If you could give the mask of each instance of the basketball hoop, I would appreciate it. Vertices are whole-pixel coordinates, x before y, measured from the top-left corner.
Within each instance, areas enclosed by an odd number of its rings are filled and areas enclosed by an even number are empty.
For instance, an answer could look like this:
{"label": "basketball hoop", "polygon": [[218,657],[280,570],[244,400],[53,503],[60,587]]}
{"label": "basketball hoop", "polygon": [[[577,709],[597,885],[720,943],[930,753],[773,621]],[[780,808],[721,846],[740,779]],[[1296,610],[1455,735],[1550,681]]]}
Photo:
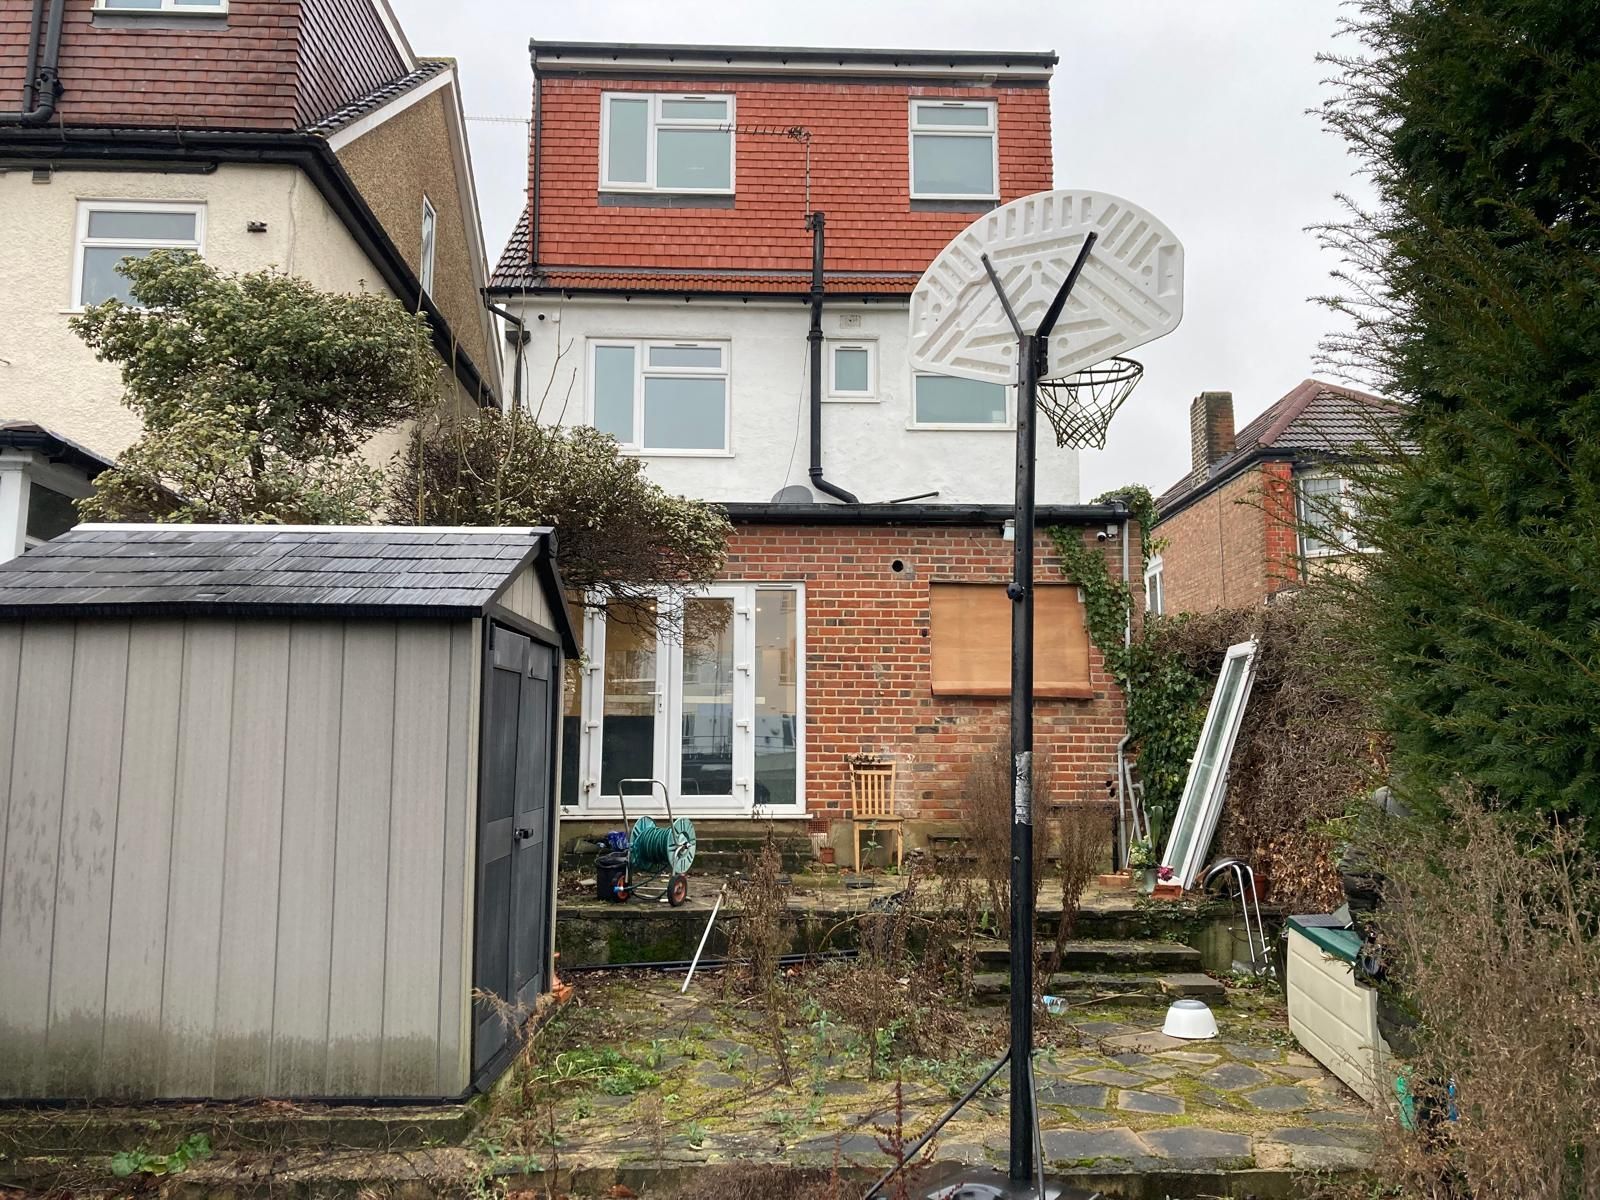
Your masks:
{"label": "basketball hoop", "polygon": [[1106,443],[1109,425],[1115,414],[1143,377],[1143,365],[1137,361],[1122,357],[1114,357],[1062,378],[1037,380],[1037,406],[1054,428],[1058,446],[1085,449],[1103,449]]}

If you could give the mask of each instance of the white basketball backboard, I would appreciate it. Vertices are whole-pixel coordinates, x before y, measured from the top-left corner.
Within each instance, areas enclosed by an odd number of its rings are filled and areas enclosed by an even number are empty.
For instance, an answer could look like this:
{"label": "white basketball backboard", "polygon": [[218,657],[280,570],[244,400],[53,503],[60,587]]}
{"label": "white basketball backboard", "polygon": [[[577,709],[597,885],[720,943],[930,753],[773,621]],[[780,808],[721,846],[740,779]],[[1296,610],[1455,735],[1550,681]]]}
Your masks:
{"label": "white basketball backboard", "polygon": [[980,258],[987,252],[1025,332],[1033,332],[1071,268],[1090,230],[1099,235],[1051,338],[1048,378],[1063,377],[1165,335],[1180,323],[1183,305],[1183,248],[1175,236],[1151,214],[1118,197],[1098,192],[1064,189],[1028,195],[981,216],[950,242],[923,274],[910,300],[911,360],[915,369],[1002,384],[1017,383],[1017,338]]}

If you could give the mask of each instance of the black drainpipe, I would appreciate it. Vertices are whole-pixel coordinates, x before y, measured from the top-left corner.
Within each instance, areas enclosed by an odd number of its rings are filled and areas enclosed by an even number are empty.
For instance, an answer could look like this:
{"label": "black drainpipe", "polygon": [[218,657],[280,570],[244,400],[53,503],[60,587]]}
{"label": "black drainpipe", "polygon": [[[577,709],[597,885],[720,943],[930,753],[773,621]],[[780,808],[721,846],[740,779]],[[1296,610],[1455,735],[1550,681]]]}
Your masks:
{"label": "black drainpipe", "polygon": [[846,503],[855,504],[860,502],[856,495],[824,478],[822,463],[822,363],[823,341],[822,320],[824,285],[824,236],[825,214],[819,211],[808,214],[807,226],[813,234],[813,262],[810,295],[810,325],[808,335],[810,371],[810,460],[809,475],[813,487]]}
{"label": "black drainpipe", "polygon": [[45,31],[45,48],[42,65],[37,54],[41,19],[45,0],[33,0],[22,99],[22,110],[14,112],[0,112],[0,124],[19,124],[25,126],[46,125],[54,114],[61,87],[59,77],[59,57],[65,0],[51,0],[50,12]]}
{"label": "black drainpipe", "polygon": [[522,408],[522,380],[524,351],[530,337],[524,321],[507,310],[488,301],[485,288],[484,301],[488,311],[498,315],[516,327],[515,340],[514,372],[512,402],[512,411],[520,413]]}

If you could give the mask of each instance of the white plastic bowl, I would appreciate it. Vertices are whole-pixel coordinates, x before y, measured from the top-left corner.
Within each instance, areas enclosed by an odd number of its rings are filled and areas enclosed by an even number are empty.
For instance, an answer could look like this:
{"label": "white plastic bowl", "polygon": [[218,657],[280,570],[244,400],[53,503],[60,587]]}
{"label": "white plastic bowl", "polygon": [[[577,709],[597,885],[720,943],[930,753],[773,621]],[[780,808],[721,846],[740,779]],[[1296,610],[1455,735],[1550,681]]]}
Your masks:
{"label": "white plastic bowl", "polygon": [[1181,999],[1173,1002],[1168,1009],[1162,1032],[1169,1036],[1190,1040],[1201,1040],[1217,1037],[1218,1030],[1214,1015],[1205,1003],[1194,999]]}

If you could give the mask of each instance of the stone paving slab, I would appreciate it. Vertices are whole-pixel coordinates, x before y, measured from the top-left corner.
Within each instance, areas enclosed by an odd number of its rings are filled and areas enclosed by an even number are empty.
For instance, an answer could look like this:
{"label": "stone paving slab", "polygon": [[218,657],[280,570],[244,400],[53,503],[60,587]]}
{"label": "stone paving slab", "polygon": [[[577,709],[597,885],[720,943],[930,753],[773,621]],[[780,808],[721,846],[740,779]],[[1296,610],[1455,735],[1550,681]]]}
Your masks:
{"label": "stone paving slab", "polygon": [[1054,1165],[1096,1165],[1108,1159],[1133,1163],[1150,1157],[1145,1145],[1129,1128],[1119,1128],[1092,1130],[1060,1130],[1045,1132],[1042,1136],[1043,1151],[1047,1161]]}
{"label": "stone paving slab", "polygon": [[1178,1127],[1146,1131],[1141,1136],[1145,1144],[1158,1156],[1187,1163],[1205,1160],[1247,1160],[1253,1157],[1251,1138],[1245,1135],[1198,1127]]}
{"label": "stone paving slab", "polygon": [[1117,1107],[1125,1111],[1164,1115],[1181,1115],[1185,1110],[1184,1102],[1179,1098],[1155,1093],[1139,1091],[1123,1091],[1118,1096]]}

